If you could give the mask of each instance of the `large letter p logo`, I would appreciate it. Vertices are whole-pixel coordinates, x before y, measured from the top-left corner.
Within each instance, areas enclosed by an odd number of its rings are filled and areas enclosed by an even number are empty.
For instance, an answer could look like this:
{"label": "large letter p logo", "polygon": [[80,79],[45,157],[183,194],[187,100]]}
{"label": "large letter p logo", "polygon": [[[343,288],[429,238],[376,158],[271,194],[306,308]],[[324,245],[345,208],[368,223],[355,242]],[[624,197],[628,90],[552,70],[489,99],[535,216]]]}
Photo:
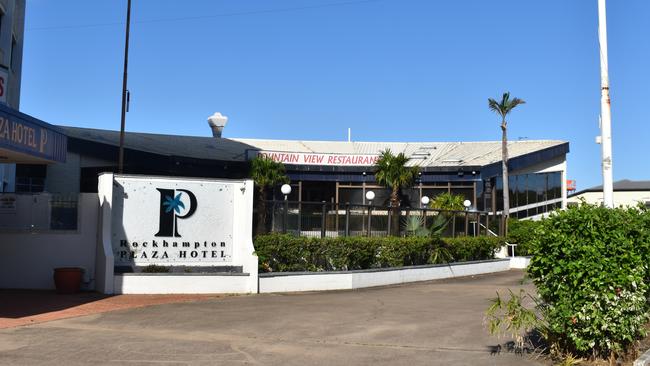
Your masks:
{"label": "large letter p logo", "polygon": [[[160,211],[159,231],[154,235],[157,237],[182,237],[178,232],[177,223],[177,219],[185,219],[191,217],[196,210],[197,206],[197,201],[195,195],[188,190],[180,189],[176,190],[172,189],[166,189],[156,188],[160,193]],[[184,193],[189,199],[189,208],[185,204],[182,200]],[[185,211],[184,215],[180,216],[179,214]]]}

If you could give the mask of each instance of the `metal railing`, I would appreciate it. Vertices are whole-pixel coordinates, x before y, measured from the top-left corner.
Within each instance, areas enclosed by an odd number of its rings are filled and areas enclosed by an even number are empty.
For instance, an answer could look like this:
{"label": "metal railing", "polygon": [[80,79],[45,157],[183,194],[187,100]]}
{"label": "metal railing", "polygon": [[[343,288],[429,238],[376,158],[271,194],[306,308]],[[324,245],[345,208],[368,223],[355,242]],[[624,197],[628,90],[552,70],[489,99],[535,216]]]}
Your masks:
{"label": "metal railing", "polygon": [[391,235],[400,236],[416,235],[433,230],[447,237],[488,235],[490,230],[501,233],[501,217],[485,211],[452,211],[423,208],[391,207],[344,203],[289,201],[266,201],[266,211],[263,232],[278,232],[307,237],[322,237],[361,236],[382,237]]}

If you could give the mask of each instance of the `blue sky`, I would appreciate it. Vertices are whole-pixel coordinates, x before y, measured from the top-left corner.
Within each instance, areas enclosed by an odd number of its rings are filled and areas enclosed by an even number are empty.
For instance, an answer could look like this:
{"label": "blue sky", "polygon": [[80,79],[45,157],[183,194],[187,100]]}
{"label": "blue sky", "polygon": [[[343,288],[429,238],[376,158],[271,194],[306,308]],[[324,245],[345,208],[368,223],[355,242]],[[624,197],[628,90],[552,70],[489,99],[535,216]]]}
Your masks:
{"label": "blue sky", "polygon": [[[552,0],[538,1],[494,0],[439,1],[423,0],[258,0],[236,1],[214,0],[133,0],[129,73],[131,104],[127,119],[127,131],[210,136],[206,118],[217,110],[231,118],[223,136],[230,137],[323,140],[345,140],[349,126],[356,141],[463,141],[500,139],[499,119],[487,109],[487,97],[498,97],[506,90],[528,102],[513,112],[509,122],[509,138],[562,139],[570,142],[568,177],[577,180],[579,190],[600,183],[600,148],[594,141],[598,128],[600,93],[596,0]],[[21,110],[50,123],[117,130],[119,126],[126,0],[27,0]],[[650,41],[650,2],[646,0],[608,1],[608,20],[613,126],[614,179],[650,179],[644,157],[650,130]]]}

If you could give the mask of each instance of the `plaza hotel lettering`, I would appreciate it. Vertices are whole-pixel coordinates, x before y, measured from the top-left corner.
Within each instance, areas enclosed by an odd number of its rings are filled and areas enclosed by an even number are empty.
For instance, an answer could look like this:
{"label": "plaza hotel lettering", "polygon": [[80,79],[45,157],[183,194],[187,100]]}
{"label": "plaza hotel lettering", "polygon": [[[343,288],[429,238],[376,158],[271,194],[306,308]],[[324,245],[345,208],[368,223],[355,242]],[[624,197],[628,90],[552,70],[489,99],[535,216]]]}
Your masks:
{"label": "plaza hotel lettering", "polygon": [[[204,259],[227,260],[229,256],[225,252],[226,242],[205,241],[201,242],[156,240],[138,242],[134,241],[132,242],[122,239],[117,253],[118,259],[123,261],[133,259],[168,259],[173,260]],[[170,258],[170,253],[169,248],[176,248],[172,253]]]}
{"label": "plaza hotel lettering", "polygon": [[23,146],[42,153],[45,152],[48,138],[46,130],[41,128],[37,129],[19,122],[11,121],[8,119],[0,116],[0,140],[4,140],[15,146]]}

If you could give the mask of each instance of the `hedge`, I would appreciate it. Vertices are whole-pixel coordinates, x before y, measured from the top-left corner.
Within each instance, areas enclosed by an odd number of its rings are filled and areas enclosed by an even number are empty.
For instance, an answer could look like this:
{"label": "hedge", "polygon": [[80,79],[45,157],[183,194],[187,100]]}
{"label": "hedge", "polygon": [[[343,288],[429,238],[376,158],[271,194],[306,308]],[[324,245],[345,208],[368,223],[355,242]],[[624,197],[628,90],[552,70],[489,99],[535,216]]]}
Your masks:
{"label": "hedge", "polygon": [[504,239],[495,237],[468,237],[446,238],[410,237],[389,237],[379,238],[357,237],[309,238],[278,234],[258,235],[254,241],[261,272],[319,271],[350,270],[418,265],[478,260],[493,259],[495,250],[504,245]]}
{"label": "hedge", "polygon": [[607,357],[625,352],[637,339],[645,334],[644,326],[649,318],[648,297],[650,293],[650,212],[633,208],[610,209],[587,205],[582,205],[558,213],[543,221],[535,231],[536,235],[532,248],[533,257],[527,272],[535,284],[541,300],[539,307],[546,323],[546,335],[561,351],[580,356],[594,356]]}
{"label": "hedge", "polygon": [[527,256],[531,255],[536,236],[536,229],[541,226],[541,221],[525,220],[519,220],[511,218],[508,221],[508,232],[507,241],[512,244],[517,244],[515,251],[516,256]]}

